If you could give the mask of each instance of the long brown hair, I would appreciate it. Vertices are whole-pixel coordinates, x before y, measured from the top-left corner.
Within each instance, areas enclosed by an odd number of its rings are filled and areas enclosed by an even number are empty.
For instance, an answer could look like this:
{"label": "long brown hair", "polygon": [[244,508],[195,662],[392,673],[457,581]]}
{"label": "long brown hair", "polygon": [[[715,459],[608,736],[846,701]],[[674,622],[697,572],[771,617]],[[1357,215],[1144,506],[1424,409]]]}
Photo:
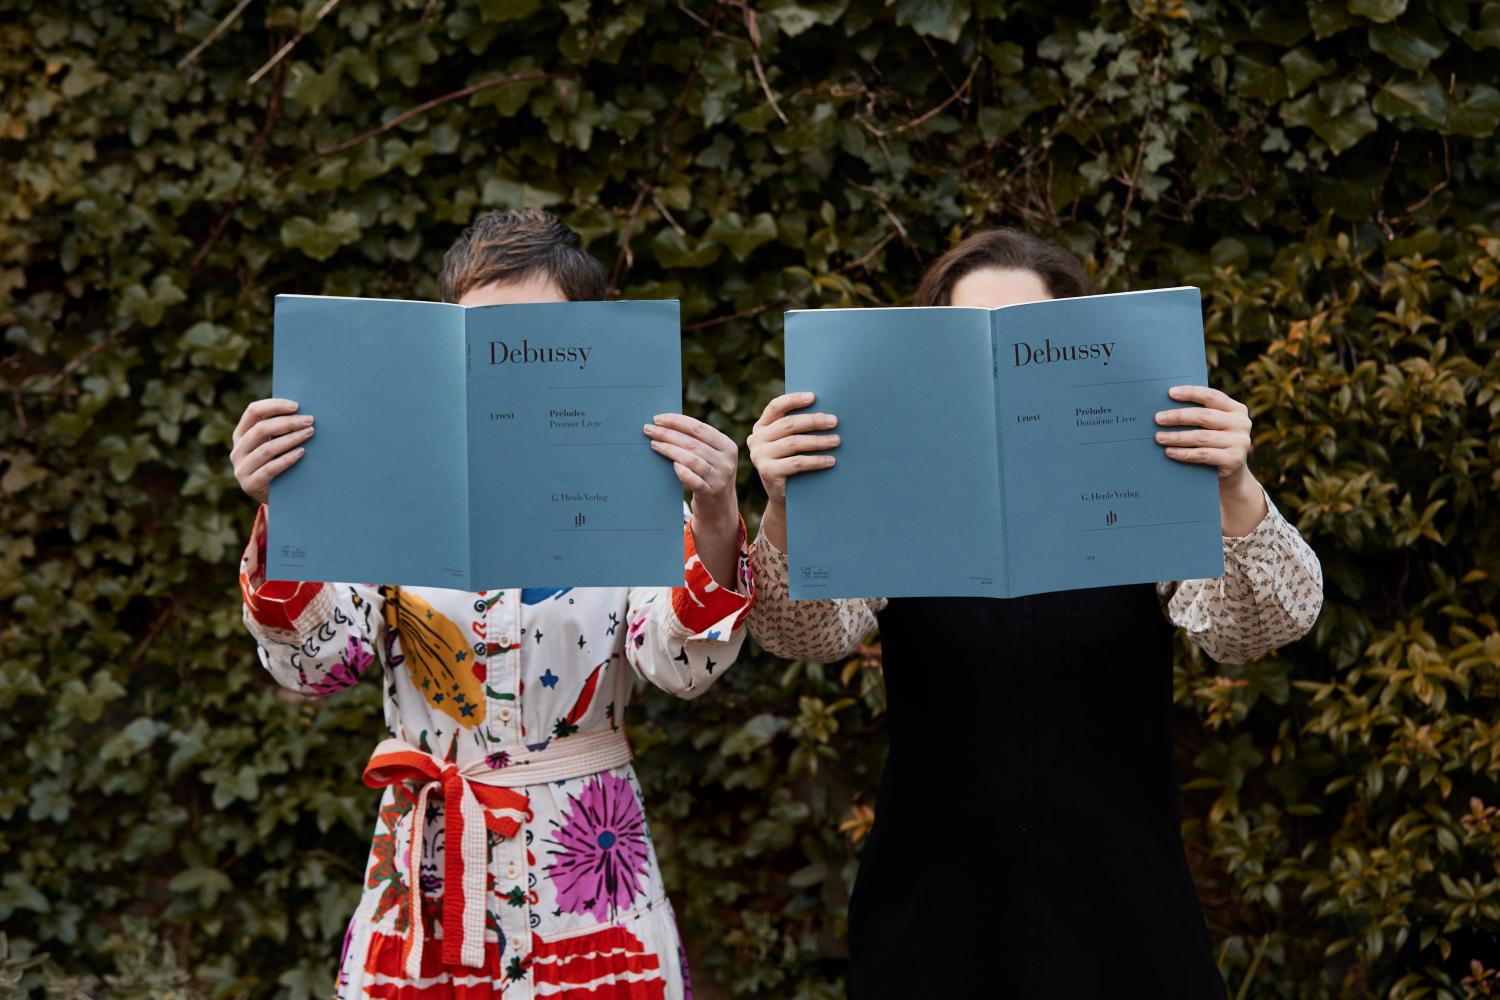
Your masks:
{"label": "long brown hair", "polygon": [[1027,271],[1036,274],[1054,298],[1074,297],[1092,294],[1093,286],[1079,260],[1069,251],[1048,243],[1029,233],[1011,228],[996,228],[972,235],[947,251],[926,270],[917,288],[914,304],[920,306],[945,306],[950,304],[952,291],[959,280],[969,273],[986,268]]}

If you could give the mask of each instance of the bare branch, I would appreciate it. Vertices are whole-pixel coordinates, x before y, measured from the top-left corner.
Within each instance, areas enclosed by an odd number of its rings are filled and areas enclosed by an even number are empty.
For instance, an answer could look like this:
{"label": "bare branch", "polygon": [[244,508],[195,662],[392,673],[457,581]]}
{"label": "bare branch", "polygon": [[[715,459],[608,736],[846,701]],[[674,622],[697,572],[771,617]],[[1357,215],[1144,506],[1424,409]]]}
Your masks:
{"label": "bare branch", "polygon": [[445,104],[494,87],[517,83],[554,79],[577,80],[574,74],[537,73],[515,75],[487,80],[435,98],[414,107],[377,127],[334,146],[317,150],[300,161],[278,171],[273,180],[277,180],[289,173],[293,173],[321,158],[351,149],[377,136],[393,130],[412,118]]}
{"label": "bare branch", "polygon": [[773,110],[784,124],[789,124],[789,120],[780,107],[768,83],[759,55],[760,37],[755,12],[748,2],[744,4],[744,14],[754,69],[763,92]]}
{"label": "bare branch", "polygon": [[[299,31],[273,55],[269,61],[248,78],[247,85],[252,86],[283,59],[305,36],[307,32]],[[337,6],[340,0],[328,0],[316,14],[313,23],[313,29]]]}
{"label": "bare branch", "polygon": [[983,60],[976,58],[966,79],[948,98],[932,109],[916,118],[892,129],[884,130],[876,128],[855,115],[856,119],[877,138],[892,136],[919,126],[939,114],[955,101],[961,98],[971,85]]}
{"label": "bare branch", "polygon": [[192,49],[177,63],[175,68],[180,71],[190,64],[210,45],[228,29],[231,25],[248,6],[252,0],[241,0],[219,23],[209,34]]}

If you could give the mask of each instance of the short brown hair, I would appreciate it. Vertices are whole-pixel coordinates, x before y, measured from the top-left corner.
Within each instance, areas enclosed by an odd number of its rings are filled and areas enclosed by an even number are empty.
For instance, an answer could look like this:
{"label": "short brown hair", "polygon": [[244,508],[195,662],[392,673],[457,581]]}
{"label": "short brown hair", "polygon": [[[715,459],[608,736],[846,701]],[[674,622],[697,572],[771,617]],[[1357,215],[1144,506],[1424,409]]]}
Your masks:
{"label": "short brown hair", "polygon": [[1092,284],[1078,258],[1068,251],[1048,243],[1029,233],[1011,228],[997,228],[974,234],[948,250],[926,270],[916,291],[915,304],[919,306],[945,306],[950,304],[952,291],[959,280],[969,273],[986,268],[1028,271],[1037,275],[1055,299],[1093,294]]}
{"label": "short brown hair", "polygon": [[605,299],[608,279],[603,266],[583,248],[579,235],[551,212],[524,208],[488,212],[467,227],[445,254],[441,275],[443,301],[456,302],[468,291],[497,281],[522,280],[542,273],[552,278],[569,301]]}

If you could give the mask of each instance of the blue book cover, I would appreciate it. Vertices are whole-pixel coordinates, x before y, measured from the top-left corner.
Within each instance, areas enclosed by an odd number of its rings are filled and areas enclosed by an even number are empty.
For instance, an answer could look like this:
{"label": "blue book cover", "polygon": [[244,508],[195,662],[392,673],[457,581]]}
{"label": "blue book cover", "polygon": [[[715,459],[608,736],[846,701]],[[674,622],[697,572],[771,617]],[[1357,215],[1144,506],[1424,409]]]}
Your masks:
{"label": "blue book cover", "polygon": [[446,303],[290,295],[276,298],[273,391],[315,417],[317,432],[302,460],[273,481],[268,506],[267,575],[269,579],[370,582],[474,590],[514,587],[676,585],[682,581],[682,488],[669,464],[653,452],[641,429],[657,414],[681,410],[680,320],[677,301],[566,302],[466,307]]}
{"label": "blue book cover", "polygon": [[1166,395],[1172,384],[1207,385],[1200,296],[1195,287],[1041,301],[989,310],[951,307],[805,310],[785,314],[787,390],[817,393],[816,410],[837,414],[841,439],[834,468],[788,479],[789,588],[794,599],[885,596],[1020,596],[1042,592],[1223,575],[1217,474],[1209,467],[1172,461],[1154,440],[1156,411],[1180,405]]}

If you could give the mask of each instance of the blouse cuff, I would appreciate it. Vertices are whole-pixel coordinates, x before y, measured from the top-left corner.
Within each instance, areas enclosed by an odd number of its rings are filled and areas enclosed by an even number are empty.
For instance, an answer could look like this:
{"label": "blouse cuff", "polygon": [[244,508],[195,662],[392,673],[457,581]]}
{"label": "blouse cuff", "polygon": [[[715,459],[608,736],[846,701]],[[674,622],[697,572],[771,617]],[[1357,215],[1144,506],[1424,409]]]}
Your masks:
{"label": "blouse cuff", "polygon": [[1262,489],[1267,505],[1267,512],[1256,527],[1243,536],[1223,536],[1223,549],[1226,561],[1231,560],[1243,564],[1262,564],[1267,562],[1268,550],[1283,541],[1287,532],[1296,530],[1283,517],[1267,493]]}
{"label": "blouse cuff", "polygon": [[754,576],[750,566],[747,529],[741,516],[738,527],[736,565],[736,589],[727,589],[715,580],[698,556],[690,522],[684,524],[684,556],[685,572],[684,585],[672,590],[672,608],[681,632],[680,638],[702,641],[728,642],[733,632],[741,627],[754,602]]}
{"label": "blouse cuff", "polygon": [[242,556],[239,577],[243,600],[250,621],[270,633],[302,633],[332,614],[333,594],[331,586],[325,583],[298,581],[271,581],[264,578],[267,537],[267,508],[263,503],[258,510],[251,536]]}

